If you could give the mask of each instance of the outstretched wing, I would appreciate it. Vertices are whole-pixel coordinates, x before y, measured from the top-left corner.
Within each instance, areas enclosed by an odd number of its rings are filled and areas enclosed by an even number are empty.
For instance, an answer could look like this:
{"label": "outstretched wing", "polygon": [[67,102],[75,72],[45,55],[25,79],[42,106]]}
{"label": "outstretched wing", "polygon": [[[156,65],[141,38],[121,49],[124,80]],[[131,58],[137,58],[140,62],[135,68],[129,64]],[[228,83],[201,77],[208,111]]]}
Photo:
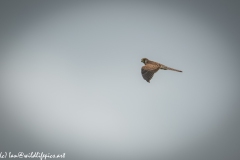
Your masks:
{"label": "outstretched wing", "polygon": [[157,65],[149,64],[145,64],[147,65],[143,66],[141,70],[142,76],[146,81],[150,83],[150,81],[152,78],[154,74],[155,73],[161,68]]}

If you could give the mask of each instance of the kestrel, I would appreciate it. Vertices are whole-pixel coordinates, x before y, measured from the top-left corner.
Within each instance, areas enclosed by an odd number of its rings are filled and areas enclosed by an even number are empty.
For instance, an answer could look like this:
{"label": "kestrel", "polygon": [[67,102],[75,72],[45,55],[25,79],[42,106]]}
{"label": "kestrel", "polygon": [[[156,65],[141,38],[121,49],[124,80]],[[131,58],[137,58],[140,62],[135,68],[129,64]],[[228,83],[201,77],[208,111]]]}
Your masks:
{"label": "kestrel", "polygon": [[155,73],[160,69],[166,70],[170,70],[179,72],[183,72],[182,71],[168,67],[162,64],[149,60],[146,58],[142,58],[141,62],[142,62],[146,65],[142,67],[141,70],[142,76],[146,81],[150,83],[150,81],[152,78],[154,74]]}

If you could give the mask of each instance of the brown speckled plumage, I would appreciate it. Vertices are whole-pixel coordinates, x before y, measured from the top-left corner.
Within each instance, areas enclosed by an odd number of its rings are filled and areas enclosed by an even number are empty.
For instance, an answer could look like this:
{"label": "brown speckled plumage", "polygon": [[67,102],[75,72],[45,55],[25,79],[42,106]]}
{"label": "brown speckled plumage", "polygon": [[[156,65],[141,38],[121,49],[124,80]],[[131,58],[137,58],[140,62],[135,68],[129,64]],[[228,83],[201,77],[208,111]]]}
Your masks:
{"label": "brown speckled plumage", "polygon": [[170,70],[179,72],[183,72],[182,71],[168,67],[162,64],[149,60],[146,58],[142,58],[141,62],[142,62],[146,65],[142,67],[141,72],[143,77],[146,81],[150,83],[150,81],[152,78],[154,74],[155,73],[160,69],[166,70]]}

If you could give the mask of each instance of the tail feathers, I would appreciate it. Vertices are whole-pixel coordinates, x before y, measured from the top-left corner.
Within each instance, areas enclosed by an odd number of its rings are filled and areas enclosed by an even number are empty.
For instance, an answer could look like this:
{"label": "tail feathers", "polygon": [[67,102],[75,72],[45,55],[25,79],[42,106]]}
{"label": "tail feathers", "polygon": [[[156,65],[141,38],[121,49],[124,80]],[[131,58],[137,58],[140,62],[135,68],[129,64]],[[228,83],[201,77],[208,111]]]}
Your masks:
{"label": "tail feathers", "polygon": [[165,69],[170,70],[180,72],[181,72],[183,71],[172,68],[168,67]]}

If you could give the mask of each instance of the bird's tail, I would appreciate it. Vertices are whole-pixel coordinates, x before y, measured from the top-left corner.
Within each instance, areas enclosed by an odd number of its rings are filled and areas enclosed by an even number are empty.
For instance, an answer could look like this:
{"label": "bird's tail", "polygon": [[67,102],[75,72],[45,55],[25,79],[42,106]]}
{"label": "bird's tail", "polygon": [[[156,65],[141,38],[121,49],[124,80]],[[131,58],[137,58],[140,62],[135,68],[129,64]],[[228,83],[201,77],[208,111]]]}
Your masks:
{"label": "bird's tail", "polygon": [[168,67],[165,69],[170,70],[180,72],[181,72],[183,71],[172,68]]}

